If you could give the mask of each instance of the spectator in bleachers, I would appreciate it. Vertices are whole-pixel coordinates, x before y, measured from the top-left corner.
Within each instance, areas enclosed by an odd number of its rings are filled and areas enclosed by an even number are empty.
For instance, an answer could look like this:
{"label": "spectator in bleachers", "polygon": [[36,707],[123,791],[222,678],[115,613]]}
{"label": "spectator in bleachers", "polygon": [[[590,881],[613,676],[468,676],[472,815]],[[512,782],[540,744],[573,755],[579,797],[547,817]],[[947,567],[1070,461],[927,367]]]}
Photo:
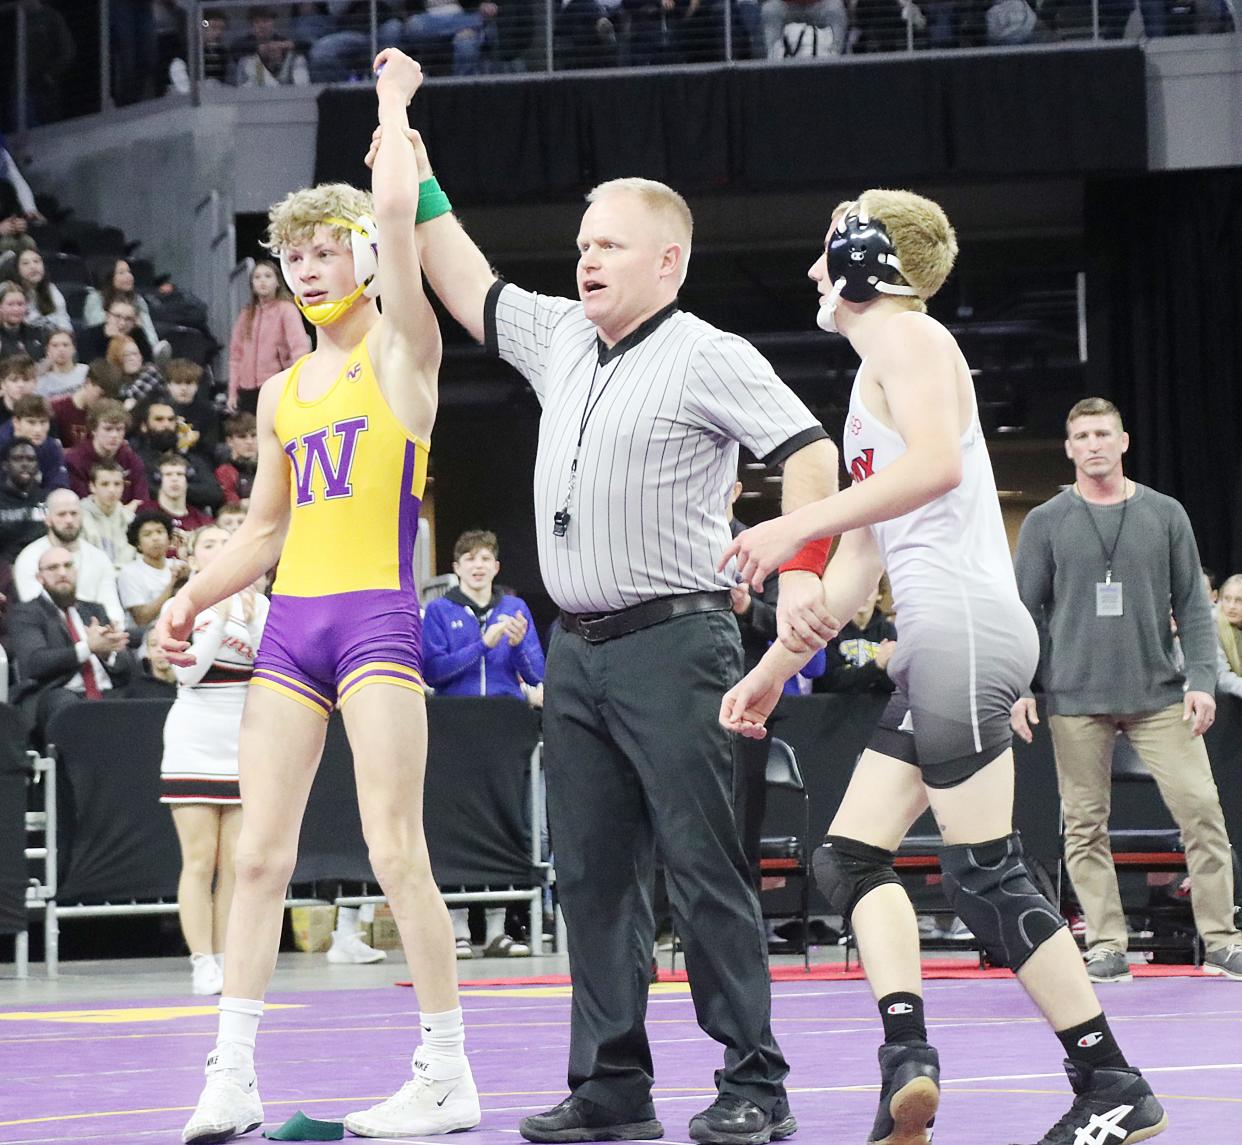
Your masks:
{"label": "spectator in bleachers", "polygon": [[[149,360],[151,356],[150,350],[159,340],[145,299],[135,288],[135,281],[129,262],[122,257],[114,260],[101,277],[98,287],[86,295],[83,310],[83,322],[89,326],[102,325],[116,302],[124,302],[133,307],[136,326],[146,336],[147,346],[142,348],[141,340],[137,339],[143,351],[144,359]],[[117,328],[116,333],[133,335],[131,329]]]}
{"label": "spectator in bleachers", "polygon": [[46,534],[31,542],[19,553],[14,563],[14,585],[19,599],[27,602],[36,598],[41,590],[37,574],[41,556],[51,548],[59,547],[68,550],[74,559],[76,588],[80,597],[100,604],[114,625],[124,628],[124,613],[117,593],[116,576],[111,560],[100,550],[82,539],[82,515],[80,499],[71,489],[57,489],[46,497]]}
{"label": "spectator in bleachers", "polygon": [[853,31],[851,49],[854,54],[908,51],[911,35],[917,48],[925,45],[926,20],[920,8],[910,0],[851,0],[851,23]]}
{"label": "spectator in bleachers", "polygon": [[276,265],[271,260],[258,260],[250,276],[251,299],[240,312],[234,324],[230,340],[227,408],[231,412],[244,411],[252,414],[256,413],[259,388],[269,378],[287,368],[300,357],[310,352],[311,344],[300,315]]}
{"label": "spectator in bleachers", "polygon": [[897,632],[893,623],[878,606],[884,584],[882,580],[855,615],[826,647],[827,664],[825,672],[814,684],[812,690],[817,693],[892,693],[895,687],[887,672],[888,663],[896,647]]}
{"label": "spectator in bleachers", "polygon": [[[170,454],[180,458],[184,466],[188,488],[183,488],[181,496],[187,498],[190,505],[204,510],[214,510],[223,502],[223,494],[215,477],[213,463],[196,449],[182,450],[177,419],[172,406],[165,399],[151,402],[142,412],[139,429],[132,442],[134,449],[145,465],[149,485],[154,493],[160,489],[163,469]],[[209,515],[186,527],[189,531],[211,520]],[[167,512],[173,510],[165,505]]]}
{"label": "spectator in bleachers", "polygon": [[102,324],[88,326],[80,335],[78,341],[80,357],[88,361],[106,357],[111,340],[118,336],[130,336],[138,345],[145,362],[153,359],[155,345],[138,322],[138,310],[131,302],[118,298],[108,306]]}
{"label": "spectator in bleachers", "polygon": [[451,72],[455,75],[475,75],[483,71],[484,49],[491,27],[499,12],[498,4],[489,0],[433,0],[427,3],[416,4],[412,13],[385,26],[386,40],[402,43],[421,60],[446,52],[451,57]]}
{"label": "spectator in bleachers", "polygon": [[236,82],[239,87],[306,85],[311,81],[307,60],[293,40],[277,33],[276,12],[270,7],[257,7],[250,10],[250,33],[234,46],[237,58]]}
{"label": "spectator in bleachers", "polygon": [[0,448],[0,566],[10,566],[22,550],[46,532],[45,497],[38,481],[38,461],[34,445],[27,439],[13,438]]}
{"label": "spectator in bleachers", "polygon": [[120,397],[127,410],[155,398],[163,398],[166,394],[165,379],[160,370],[151,362],[145,362],[137,342],[132,336],[117,335],[110,340],[105,359],[120,370],[122,377]]}
{"label": "spectator in bleachers", "polygon": [[0,131],[0,236],[24,234],[29,223],[44,223],[44,218],[38,208],[34,194],[20,170],[4,134]]}
{"label": "spectator in bleachers", "polygon": [[44,328],[48,336],[55,330],[72,331],[72,322],[68,313],[65,298],[56,285],[47,279],[43,257],[37,249],[24,250],[17,256],[15,281],[25,292],[28,306],[27,319],[32,326]]}
{"label": "spectator in bleachers", "polygon": [[597,0],[562,0],[557,9],[554,22],[554,63],[557,70],[589,68],[601,69],[615,67],[619,60],[616,28],[610,14],[610,10]]}
{"label": "spectator in bleachers", "polygon": [[242,412],[228,419],[224,427],[227,459],[216,468],[215,475],[222,490],[226,505],[244,500],[249,501],[257,468],[258,449],[257,424],[253,414]]}
{"label": "spectator in bleachers", "polygon": [[115,460],[98,461],[90,470],[90,495],[81,502],[83,518],[82,536],[85,540],[99,548],[110,558],[116,572],[136,558],[137,552],[128,540],[128,528],[136,512],[122,502],[125,483],[124,471]]}
{"label": "spectator in bleachers", "polygon": [[[190,952],[193,994],[219,994],[223,987],[222,959],[234,883],[233,859],[242,816],[238,776],[239,737],[246,694],[267,615],[268,600],[249,587],[197,615],[190,639],[195,663],[174,669],[178,684],[177,697],[165,721],[160,802],[169,805],[180,845],[182,862],[177,897],[182,932]],[[193,534],[187,555],[192,573],[207,567],[228,539],[224,531],[210,526]]]}
{"label": "spectator in bleachers", "polygon": [[215,523],[230,535],[237,530],[245,519],[248,507],[246,502],[227,502],[216,512]]}
{"label": "spectator in bleachers", "polygon": [[[350,81],[369,75],[372,60],[369,27],[369,4],[364,0],[330,0],[329,4],[301,4],[294,23],[295,35],[300,42],[309,44],[308,59],[311,81],[315,84]],[[380,30],[380,43],[394,42],[399,35],[394,36],[392,23],[387,18]],[[381,1],[380,12],[386,16],[389,10],[388,4]]]}
{"label": "spectator in bleachers", "polygon": [[25,438],[35,446],[39,465],[41,488],[45,494],[56,488],[68,488],[69,482],[64,463],[64,453],[59,441],[50,434],[51,410],[46,398],[32,392],[21,398],[14,405],[12,420],[0,427],[0,445],[14,438]]}
{"label": "spectator in bleachers", "polygon": [[169,362],[166,372],[167,389],[178,425],[178,447],[183,451],[195,450],[206,459],[215,459],[220,442],[220,420],[216,406],[203,391],[201,384],[204,372],[203,367],[189,359],[177,358]]}
{"label": "spectator in bleachers", "polygon": [[[231,85],[234,80],[234,64],[233,55],[229,42],[227,21],[223,13],[217,10],[203,10],[202,15],[200,45],[204,80]],[[176,90],[187,95],[191,89],[189,72],[184,55],[178,54],[170,62],[168,71],[170,84]]]}
{"label": "spectator in bleachers", "polygon": [[46,333],[28,322],[29,309],[25,292],[20,285],[12,281],[0,282],[0,358],[23,354],[36,362],[44,357]]}
{"label": "spectator in bleachers", "polygon": [[151,626],[142,642],[145,655],[142,659],[142,675],[129,685],[127,692],[128,698],[153,699],[174,699],[176,694],[176,677],[173,667],[157,637],[155,627]]}
{"label": "spectator in bleachers", "polygon": [[45,350],[45,357],[36,365],[37,375],[37,391],[50,400],[69,395],[83,384],[87,376],[87,365],[77,361],[75,336],[72,330],[58,330],[49,335]]}
{"label": "spectator in bleachers", "polygon": [[127,531],[128,541],[138,554],[138,558],[122,567],[117,577],[118,590],[121,603],[134,626],[144,629],[155,621],[165,602],[170,599],[188,577],[188,567],[182,559],[168,555],[174,531],[172,519],[159,508],[145,506],[137,512]]}
{"label": "spectator in bleachers", "polygon": [[35,572],[38,591],[29,600],[11,607],[9,619],[10,640],[19,680],[12,700],[34,721],[36,742],[42,742],[44,730],[53,714],[69,703],[98,700],[123,687],[137,674],[135,661],[126,646],[129,639],[123,627],[114,623],[100,603],[86,597],[77,572],[75,554],[61,546],[50,546],[39,555]]}
{"label": "spectator in bleachers", "polygon": [[36,367],[29,355],[21,351],[0,358],[0,426],[6,424],[12,419],[16,403],[22,398],[36,392]]}
{"label": "spectator in bleachers", "polygon": [[[460,584],[428,604],[424,621],[424,676],[440,695],[525,697],[531,689],[541,689],[544,672],[544,657],[529,609],[522,599],[495,589],[495,581],[500,569],[498,540],[491,531],[474,530],[463,533],[455,542],[453,570]],[[530,951],[527,945],[515,943],[504,931],[505,908],[489,907],[485,910],[486,926],[484,957],[526,956]],[[450,908],[459,958],[473,958],[466,908]]]}
{"label": "spectator in bleachers", "polygon": [[1242,698],[1242,657],[1240,653],[1239,634],[1242,629],[1242,574],[1234,574],[1227,578],[1220,589],[1218,606],[1215,611],[1218,639],[1217,692]]}
{"label": "spectator in bleachers", "polygon": [[790,25],[803,25],[826,30],[832,35],[830,41],[824,45],[822,36],[818,38],[820,53],[843,54],[846,50],[849,25],[849,17],[843,0],[762,0],[761,16],[767,53],[769,57],[780,57],[799,54],[785,48],[785,28]]}
{"label": "spectator in bleachers", "polygon": [[121,377],[119,371],[104,359],[95,359],[86,368],[86,375],[81,385],[75,391],[52,400],[54,431],[68,451],[87,439],[90,433],[87,424],[90,409],[102,399],[119,403]]}
{"label": "spectator in bleachers", "polygon": [[144,503],[143,509],[158,509],[169,516],[172,523],[170,551],[180,552],[191,534],[196,530],[212,523],[212,515],[187,501],[187,490],[189,465],[185,456],[177,453],[167,453],[159,459],[157,474],[159,479],[155,499]]}
{"label": "spectator in bleachers", "polygon": [[[99,398],[88,408],[86,422],[89,436],[66,452],[66,466],[69,472],[71,488],[81,496],[89,494],[89,477],[92,466],[100,460],[116,460],[125,473],[124,503],[135,505],[149,499],[149,487],[146,469],[141,458],[124,440],[129,417],[123,405],[117,400]],[[96,362],[90,369],[94,374]]]}

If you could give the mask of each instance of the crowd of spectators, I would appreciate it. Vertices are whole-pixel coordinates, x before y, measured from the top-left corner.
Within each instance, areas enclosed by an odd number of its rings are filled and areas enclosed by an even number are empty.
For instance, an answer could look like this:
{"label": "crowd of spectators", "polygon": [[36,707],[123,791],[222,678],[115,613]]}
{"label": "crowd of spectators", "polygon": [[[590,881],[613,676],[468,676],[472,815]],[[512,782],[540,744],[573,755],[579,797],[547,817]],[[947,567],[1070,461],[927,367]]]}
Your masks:
{"label": "crowd of spectators", "polygon": [[[558,69],[667,65],[739,59],[811,57],[1088,39],[1096,26],[1102,39],[1230,32],[1236,27],[1232,0],[1094,0],[1071,0],[557,0],[552,9],[552,65]],[[100,0],[109,10],[111,99],[120,106],[191,88],[192,51],[199,51],[204,81],[247,88],[359,82],[368,77],[374,44],[400,47],[421,61],[430,74],[480,75],[545,69],[547,7],[535,0],[376,0],[374,42],[368,0],[323,0],[204,8],[196,47],[187,34],[191,0]],[[67,0],[24,0],[27,46],[26,123],[32,126],[91,109],[65,97],[66,87],[98,92],[98,83],[74,84],[66,79],[99,65],[98,20],[93,4],[70,5]],[[0,13],[0,42],[16,30],[11,13]],[[13,121],[12,93],[6,119]]]}

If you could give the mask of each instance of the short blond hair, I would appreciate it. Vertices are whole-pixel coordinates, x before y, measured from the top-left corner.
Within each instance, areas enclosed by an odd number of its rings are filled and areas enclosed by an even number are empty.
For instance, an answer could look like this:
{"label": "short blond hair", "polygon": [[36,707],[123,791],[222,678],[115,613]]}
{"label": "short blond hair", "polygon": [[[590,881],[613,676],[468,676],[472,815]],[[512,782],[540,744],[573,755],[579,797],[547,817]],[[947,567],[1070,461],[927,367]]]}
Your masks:
{"label": "short blond hair", "polygon": [[[362,216],[373,217],[374,207],[371,193],[344,183],[326,183],[292,192],[269,209],[268,239],[262,244],[269,249],[278,252],[309,241],[317,228],[328,218],[335,217],[355,220]],[[352,232],[347,227],[330,226],[334,239],[348,246]]]}
{"label": "short blond hair", "polygon": [[839,203],[831,215],[835,221],[848,208],[857,206],[884,226],[901,263],[903,277],[918,293],[918,298],[909,300],[912,308],[926,312],[925,301],[935,295],[943,285],[954,265],[958,251],[956,234],[944,211],[936,202],[910,191],[873,188],[866,191],[856,199]]}
{"label": "short blond hair", "polygon": [[666,225],[668,237],[682,248],[681,270],[683,282],[687,271],[693,236],[693,216],[688,204],[682,195],[667,185],[657,181],[639,177],[625,177],[607,181],[596,186],[585,197],[591,205],[607,194],[619,191],[636,195],[645,208],[660,219]]}
{"label": "short blond hair", "polygon": [[1119,430],[1124,432],[1124,424],[1119,409],[1110,400],[1097,396],[1080,399],[1070,410],[1066,419],[1066,433],[1069,437],[1071,424],[1079,418],[1091,416],[1110,416],[1116,419]]}

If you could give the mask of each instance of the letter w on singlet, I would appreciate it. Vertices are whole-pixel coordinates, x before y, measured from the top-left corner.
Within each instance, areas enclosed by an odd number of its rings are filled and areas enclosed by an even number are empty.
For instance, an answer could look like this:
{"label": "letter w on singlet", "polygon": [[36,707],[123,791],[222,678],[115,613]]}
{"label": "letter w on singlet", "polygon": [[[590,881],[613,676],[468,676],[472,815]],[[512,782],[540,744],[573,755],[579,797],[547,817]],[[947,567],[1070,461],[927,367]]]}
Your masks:
{"label": "letter w on singlet", "polygon": [[329,428],[325,427],[309,432],[284,444],[284,450],[289,457],[295,473],[297,486],[297,505],[301,506],[313,503],[315,499],[313,487],[315,471],[318,466],[323,475],[325,500],[337,499],[351,496],[350,474],[356,453],[359,436],[368,427],[368,418],[363,416],[334,423],[331,427],[332,436],[340,442],[334,466],[328,443]]}

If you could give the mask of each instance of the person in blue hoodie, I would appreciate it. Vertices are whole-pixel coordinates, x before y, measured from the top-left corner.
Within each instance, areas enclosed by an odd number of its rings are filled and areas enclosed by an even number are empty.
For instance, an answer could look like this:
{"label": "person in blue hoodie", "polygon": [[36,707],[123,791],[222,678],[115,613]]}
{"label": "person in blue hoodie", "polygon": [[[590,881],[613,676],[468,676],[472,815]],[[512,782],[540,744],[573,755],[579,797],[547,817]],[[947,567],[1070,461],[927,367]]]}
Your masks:
{"label": "person in blue hoodie", "polygon": [[[541,705],[545,660],[530,610],[523,600],[494,586],[500,569],[498,540],[491,531],[473,530],[463,533],[455,542],[453,569],[460,584],[427,605],[423,623],[424,679],[441,696],[527,696],[533,704]],[[483,957],[509,957],[529,955],[529,946],[513,941],[504,931],[504,907],[489,907],[485,912],[487,926]],[[459,959],[473,958],[466,907],[451,910]]]}

